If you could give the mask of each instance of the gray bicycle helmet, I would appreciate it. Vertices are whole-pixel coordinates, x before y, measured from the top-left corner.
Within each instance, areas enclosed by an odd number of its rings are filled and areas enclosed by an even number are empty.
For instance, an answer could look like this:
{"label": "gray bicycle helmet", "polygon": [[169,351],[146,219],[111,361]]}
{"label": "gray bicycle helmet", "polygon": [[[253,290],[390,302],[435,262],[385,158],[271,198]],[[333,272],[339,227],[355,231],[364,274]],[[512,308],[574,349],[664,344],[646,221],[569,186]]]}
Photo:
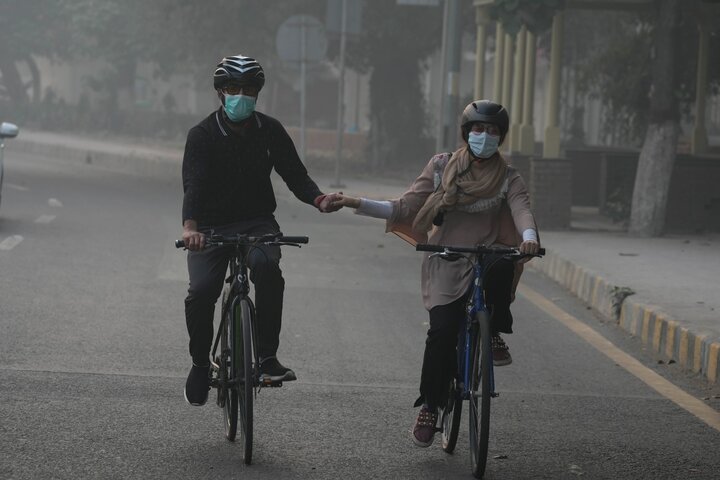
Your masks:
{"label": "gray bicycle helmet", "polygon": [[507,110],[500,104],[487,100],[476,100],[466,106],[462,114],[460,123],[463,138],[467,143],[470,130],[473,122],[481,122],[490,123],[498,126],[501,133],[500,140],[500,144],[502,144],[509,128],[509,116]]}
{"label": "gray bicycle helmet", "polygon": [[255,86],[259,91],[264,86],[265,80],[264,72],[260,64],[253,58],[241,55],[237,55],[223,58],[217,66],[213,76],[214,84],[214,89],[221,89],[230,82],[242,85],[250,85]]}

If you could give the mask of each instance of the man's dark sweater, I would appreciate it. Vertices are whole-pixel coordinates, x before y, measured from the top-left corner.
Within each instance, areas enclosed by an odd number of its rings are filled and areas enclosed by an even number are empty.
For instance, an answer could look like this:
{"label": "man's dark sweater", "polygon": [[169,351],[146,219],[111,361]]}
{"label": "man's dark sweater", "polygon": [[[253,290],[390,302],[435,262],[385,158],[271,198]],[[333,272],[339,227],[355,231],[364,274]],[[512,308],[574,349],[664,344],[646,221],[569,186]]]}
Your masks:
{"label": "man's dark sweater", "polygon": [[288,134],[279,121],[256,111],[242,125],[241,133],[231,130],[220,108],[188,131],[182,169],[184,196],[182,216],[184,220],[195,220],[200,227],[222,225],[270,215],[276,210],[276,201],[270,177],[273,167],[297,198],[307,204],[314,205],[314,200],[322,194],[302,163]]}

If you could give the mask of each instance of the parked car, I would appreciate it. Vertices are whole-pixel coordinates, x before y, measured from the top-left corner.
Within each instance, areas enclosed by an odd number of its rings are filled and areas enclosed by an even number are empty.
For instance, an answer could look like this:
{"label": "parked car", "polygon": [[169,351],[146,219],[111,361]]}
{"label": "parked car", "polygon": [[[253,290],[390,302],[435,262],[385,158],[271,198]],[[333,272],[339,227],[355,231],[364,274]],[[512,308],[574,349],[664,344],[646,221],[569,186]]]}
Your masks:
{"label": "parked car", "polygon": [[17,136],[19,132],[18,127],[14,124],[6,122],[2,122],[0,125],[0,204],[2,199],[2,188],[4,172],[4,142],[6,138],[13,138]]}

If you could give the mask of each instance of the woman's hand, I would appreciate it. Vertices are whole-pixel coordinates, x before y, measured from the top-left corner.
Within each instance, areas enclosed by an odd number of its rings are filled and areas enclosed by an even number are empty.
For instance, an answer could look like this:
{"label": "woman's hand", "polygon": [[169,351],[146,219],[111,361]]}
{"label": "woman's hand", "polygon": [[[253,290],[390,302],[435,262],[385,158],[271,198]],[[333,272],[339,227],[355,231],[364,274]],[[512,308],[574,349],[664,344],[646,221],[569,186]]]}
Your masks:
{"label": "woman's hand", "polygon": [[[539,250],[539,245],[537,241],[531,240],[527,240],[522,242],[519,248],[520,253],[527,254],[537,254]],[[532,257],[525,257],[517,261],[521,264],[526,263],[532,259]]]}
{"label": "woman's hand", "polygon": [[360,207],[360,198],[353,197],[340,193],[335,196],[333,201],[333,205],[339,207],[337,208],[344,207],[348,207],[356,209]]}
{"label": "woman's hand", "polygon": [[537,241],[531,240],[523,241],[519,248],[520,252],[524,254],[537,254],[539,250],[539,245]]}

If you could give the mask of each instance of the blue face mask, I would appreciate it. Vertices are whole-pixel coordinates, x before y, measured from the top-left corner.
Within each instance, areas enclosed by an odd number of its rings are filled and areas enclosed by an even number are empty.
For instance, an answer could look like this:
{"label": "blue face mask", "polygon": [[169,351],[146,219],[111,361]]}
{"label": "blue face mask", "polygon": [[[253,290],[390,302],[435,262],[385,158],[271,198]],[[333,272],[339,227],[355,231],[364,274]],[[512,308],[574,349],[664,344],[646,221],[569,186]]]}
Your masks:
{"label": "blue face mask", "polygon": [[234,122],[239,122],[246,119],[251,115],[255,108],[256,98],[251,96],[243,95],[224,95],[225,100],[224,109],[229,119]]}
{"label": "blue face mask", "polygon": [[500,137],[490,135],[485,132],[479,133],[469,132],[468,144],[474,156],[484,159],[493,156],[498,150]]}

